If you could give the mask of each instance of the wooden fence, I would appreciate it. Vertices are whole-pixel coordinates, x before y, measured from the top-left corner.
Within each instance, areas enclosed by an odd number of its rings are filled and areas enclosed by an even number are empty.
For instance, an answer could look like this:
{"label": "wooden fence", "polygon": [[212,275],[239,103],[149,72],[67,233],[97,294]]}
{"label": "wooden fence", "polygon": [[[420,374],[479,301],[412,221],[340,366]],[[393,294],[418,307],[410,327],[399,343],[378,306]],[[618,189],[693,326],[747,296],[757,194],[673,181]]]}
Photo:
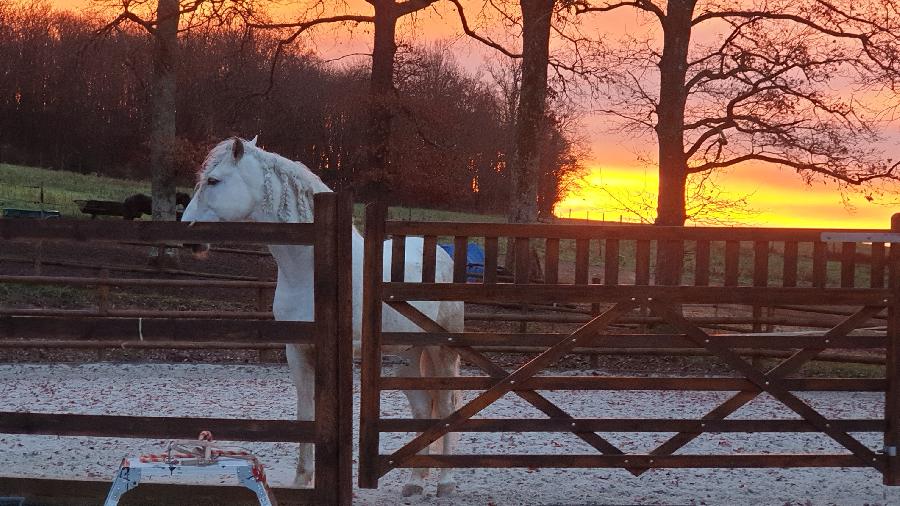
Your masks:
{"label": "wooden fence", "polygon": [[[861,283],[856,243],[843,242],[840,269],[830,273],[821,229],[698,228],[627,226],[479,224],[473,223],[424,223],[387,221],[383,207],[367,208],[360,425],[360,487],[376,487],[381,476],[399,467],[617,467],[637,475],[654,468],[821,467],[872,467],[883,473],[885,484],[900,485],[900,461],[895,452],[900,433],[900,351],[897,268],[900,250],[877,243],[866,247],[870,259],[862,271],[868,279]],[[597,313],[572,333],[449,333],[407,301],[452,300],[513,304],[597,303]],[[701,349],[728,365],[740,377],[645,377],[559,376],[539,373],[565,355],[583,347],[665,349]],[[697,419],[611,419],[575,418],[537,391],[541,390],[687,390],[735,392],[730,398]],[[851,309],[839,321],[820,331],[789,334],[709,333],[681,309],[687,304],[738,304],[754,306],[839,306]],[[449,432],[570,432],[598,451],[594,454],[534,455],[418,455],[419,451]],[[680,449],[705,432],[818,432],[836,441],[847,452],[830,454],[675,454]],[[381,358],[383,345],[449,346],[484,374],[457,378],[399,378],[382,376]],[[480,392],[444,419],[420,420],[382,417],[380,402],[382,390],[471,389]],[[828,349],[870,350],[886,348],[887,366],[884,378],[796,378],[802,367]],[[844,391],[885,392],[885,416],[871,419],[829,419],[796,395],[795,391]],[[478,413],[509,392],[545,413],[546,419],[473,419]],[[626,454],[599,432],[669,432],[677,434],[646,454]],[[727,417],[765,392],[801,417],[793,420],[731,419]],[[524,365],[510,372],[473,347],[481,345],[539,347],[542,351]],[[405,236],[424,236],[423,279],[404,280]],[[448,238],[455,244],[453,283],[435,283],[435,244]],[[380,330],[381,302],[417,323],[422,333],[388,333]],[[466,283],[466,243],[474,239],[484,242],[485,274],[480,283]],[[655,334],[610,329],[611,324],[632,317],[641,309],[664,324]],[[768,371],[739,357],[737,350],[782,349],[790,355]],[[666,252],[668,262],[683,261],[677,268],[681,279],[671,284],[654,284],[657,250]],[[504,237],[515,260],[514,283],[498,283],[496,269]],[[383,432],[419,432],[396,451],[382,455],[378,445]],[[564,280],[560,241],[574,241],[574,272]],[[865,446],[850,433],[871,432],[884,434],[884,452]],[[383,282],[382,238],[394,238],[389,282]],[[888,333],[874,333],[862,328],[887,309]],[[532,248],[543,250],[543,279],[535,280],[531,266]],[[592,251],[600,255],[601,282],[591,284]],[[628,278],[623,260],[634,259]]]}
{"label": "wooden fence", "polygon": [[[315,222],[311,224],[179,223],[96,221],[42,221],[0,220],[0,237],[4,241],[64,240],[69,241],[117,241],[312,245],[315,249],[315,322],[286,322],[267,320],[269,312],[245,313],[237,320],[228,312],[119,310],[108,307],[103,296],[111,286],[178,286],[246,288],[247,281],[4,276],[0,282],[26,284],[61,284],[99,287],[98,308],[89,310],[0,308],[0,321],[8,335],[39,335],[74,344],[110,340],[150,343],[163,341],[198,346],[213,342],[220,346],[229,341],[240,347],[246,340],[311,345],[316,349],[315,421],[162,417],[145,416],[141,413],[124,416],[0,412],[0,433],[76,436],[194,439],[201,430],[211,430],[218,440],[314,443],[316,464],[315,489],[277,488],[275,494],[281,504],[347,504],[351,503],[352,415],[352,338],[350,308],[350,233],[352,209],[349,197],[332,194],[315,195]],[[102,502],[112,482],[42,479],[0,476],[0,493],[21,496],[44,503],[81,501]],[[237,486],[142,485],[122,498],[125,504],[141,501],[157,504],[183,502],[184,497],[216,504],[235,504],[242,497],[255,501],[251,492]]]}

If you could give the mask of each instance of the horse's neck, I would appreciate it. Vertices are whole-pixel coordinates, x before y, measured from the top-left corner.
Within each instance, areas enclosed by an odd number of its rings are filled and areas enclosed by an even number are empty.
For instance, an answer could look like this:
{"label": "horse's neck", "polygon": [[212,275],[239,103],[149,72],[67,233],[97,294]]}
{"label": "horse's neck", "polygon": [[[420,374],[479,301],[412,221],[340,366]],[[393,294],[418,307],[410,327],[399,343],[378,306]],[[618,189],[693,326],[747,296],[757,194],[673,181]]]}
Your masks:
{"label": "horse's neck", "polygon": [[[296,288],[303,288],[312,291],[314,270],[314,250],[312,246],[298,245],[270,245],[269,249],[277,264],[279,271],[279,281],[284,281]],[[362,237],[354,225],[352,230],[353,238],[352,242],[362,244]]]}
{"label": "horse's neck", "polygon": [[296,286],[302,286],[308,280],[308,288],[312,290],[312,285],[314,266],[314,251],[312,246],[302,245],[270,245],[269,249],[278,266],[279,272],[279,277]]}

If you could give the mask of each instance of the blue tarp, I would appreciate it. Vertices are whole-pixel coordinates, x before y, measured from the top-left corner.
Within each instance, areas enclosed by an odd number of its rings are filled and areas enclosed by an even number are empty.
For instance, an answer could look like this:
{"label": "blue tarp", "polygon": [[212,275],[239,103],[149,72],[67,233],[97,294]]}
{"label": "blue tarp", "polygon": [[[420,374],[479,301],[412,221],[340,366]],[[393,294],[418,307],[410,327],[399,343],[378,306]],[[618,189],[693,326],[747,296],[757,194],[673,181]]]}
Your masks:
{"label": "blue tarp", "polygon": [[[484,270],[485,254],[483,249],[478,243],[468,243],[467,248],[467,281],[472,282],[479,282],[483,279]],[[454,244],[440,244],[440,247],[444,249],[452,258],[454,249]]]}

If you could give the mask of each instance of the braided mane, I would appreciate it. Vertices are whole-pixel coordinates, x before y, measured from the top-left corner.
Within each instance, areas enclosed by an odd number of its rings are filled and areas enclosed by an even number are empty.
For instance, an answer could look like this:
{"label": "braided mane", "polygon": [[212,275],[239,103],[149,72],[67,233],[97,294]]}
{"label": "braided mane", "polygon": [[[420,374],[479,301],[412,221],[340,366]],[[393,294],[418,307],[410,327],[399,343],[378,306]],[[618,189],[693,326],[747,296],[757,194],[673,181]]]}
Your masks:
{"label": "braided mane", "polygon": [[[275,153],[268,152],[244,140],[244,156],[252,156],[259,164],[263,172],[263,209],[267,215],[275,218],[279,222],[308,223],[313,221],[313,194],[332,191],[312,171],[300,162],[293,161]],[[227,156],[231,156],[233,140],[229,139],[219,143],[210,151],[198,174],[198,185],[202,185],[206,179],[206,172],[219,163]],[[278,181],[279,194],[275,195],[276,191],[273,179]]]}

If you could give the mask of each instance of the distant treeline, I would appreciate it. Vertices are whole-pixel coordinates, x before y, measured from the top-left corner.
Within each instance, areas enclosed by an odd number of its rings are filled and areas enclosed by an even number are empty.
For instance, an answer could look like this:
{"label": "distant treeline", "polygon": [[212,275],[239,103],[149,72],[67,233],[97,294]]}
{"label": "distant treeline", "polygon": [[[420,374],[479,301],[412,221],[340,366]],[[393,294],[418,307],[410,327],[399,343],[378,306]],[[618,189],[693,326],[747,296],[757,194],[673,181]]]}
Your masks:
{"label": "distant treeline", "polygon": [[[95,34],[104,21],[86,15],[55,11],[40,3],[15,6],[0,2],[0,161],[148,180],[149,83],[152,77],[149,39],[137,32],[115,31],[101,38]],[[182,37],[178,70],[177,148],[182,184],[190,183],[209,146],[229,135],[259,136],[261,146],[308,165],[333,187],[359,186],[366,176],[364,144],[367,121],[368,67],[327,65],[313,55],[291,50],[281,56],[269,83],[275,40],[259,36],[247,37],[241,29],[192,30]],[[436,49],[406,48],[399,62],[390,180],[393,201],[410,205],[496,210],[504,208],[508,195],[507,161],[510,157],[516,105],[515,72],[507,72],[508,83],[488,83],[466,74],[446,53]],[[563,122],[551,114],[544,144],[541,208],[547,214],[558,197],[562,180],[578,167],[574,149],[563,130]]]}

